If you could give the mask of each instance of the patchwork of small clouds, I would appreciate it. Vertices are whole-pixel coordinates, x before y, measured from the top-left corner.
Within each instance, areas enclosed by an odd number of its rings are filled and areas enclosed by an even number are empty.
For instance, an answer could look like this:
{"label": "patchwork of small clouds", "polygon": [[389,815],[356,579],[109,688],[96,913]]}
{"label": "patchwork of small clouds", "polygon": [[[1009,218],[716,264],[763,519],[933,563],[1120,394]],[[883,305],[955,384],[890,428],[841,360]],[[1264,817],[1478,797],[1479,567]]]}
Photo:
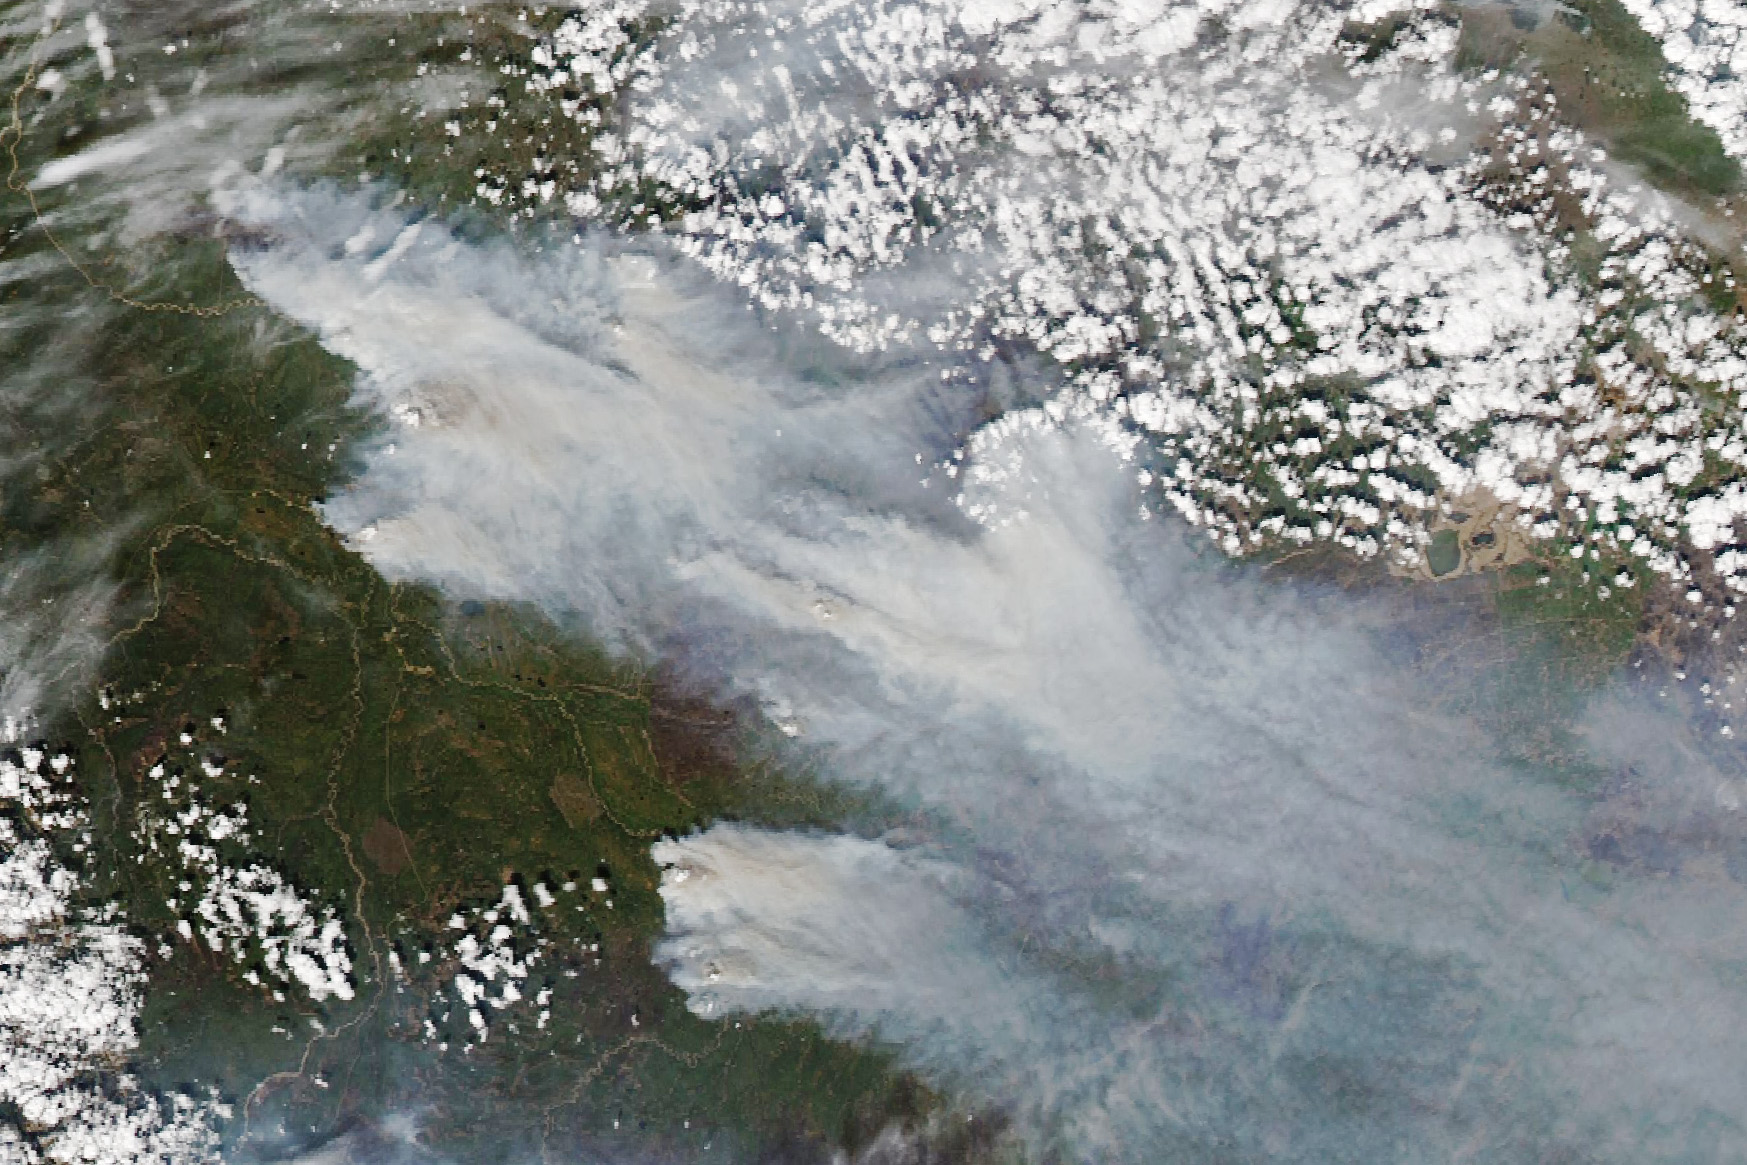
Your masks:
{"label": "patchwork of small clouds", "polygon": [[1747,7],[1738,0],[1622,0],[1622,6],[1660,45],[1670,86],[1684,98],[1693,116],[1716,132],[1728,153],[1738,159],[1747,153],[1747,83],[1747,46],[1741,33],[1747,29]]}
{"label": "patchwork of small clouds", "polygon": [[[1505,73],[1463,68],[1456,11],[1421,0],[1111,3],[1106,0],[978,0],[968,3],[688,0],[663,8],[660,32],[632,34],[653,10],[646,0],[618,0],[579,11],[511,67],[557,116],[587,124],[598,165],[479,175],[478,199],[529,214],[548,201],[634,225],[652,188],[685,212],[663,227],[689,257],[764,308],[794,314],[849,347],[868,351],[924,337],[973,380],[1003,351],[1042,352],[1062,374],[1052,408],[1127,429],[1153,456],[1142,483],[1231,554],[1323,541],[1425,573],[1432,533],[1450,512],[1499,504],[1508,534],[1547,554],[1615,550],[1715,602],[1713,581],[1747,592],[1747,549],[1734,546],[1735,522],[1747,512],[1741,413],[1702,407],[1694,389],[1731,401],[1747,387],[1741,320],[1704,298],[1711,260],[1682,237],[1693,214],[1608,171],[1605,151],[1572,124],[1529,62]],[[582,86],[621,96],[610,126],[590,102],[564,96]],[[1572,243],[1585,234],[1606,249],[1593,268]],[[460,132],[494,133],[490,110]],[[1680,27],[1685,1],[1657,10]]]}

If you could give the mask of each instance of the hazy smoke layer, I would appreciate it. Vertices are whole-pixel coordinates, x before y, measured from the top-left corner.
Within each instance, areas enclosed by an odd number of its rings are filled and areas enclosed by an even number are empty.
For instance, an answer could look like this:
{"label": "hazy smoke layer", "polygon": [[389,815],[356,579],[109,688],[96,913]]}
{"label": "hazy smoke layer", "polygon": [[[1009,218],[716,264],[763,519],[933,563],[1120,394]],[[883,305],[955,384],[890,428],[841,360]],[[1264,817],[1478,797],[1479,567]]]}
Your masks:
{"label": "hazy smoke layer", "polygon": [[[353,89],[341,55],[315,16],[248,0],[162,0],[149,4],[106,4],[90,0],[0,3],[0,75],[8,101],[0,117],[9,185],[7,229],[0,243],[0,294],[7,304],[0,332],[0,522],[6,551],[0,564],[0,713],[42,711],[83,684],[113,634],[111,556],[164,499],[151,496],[103,498],[77,522],[46,523],[34,495],[66,488],[54,478],[84,441],[115,419],[103,344],[93,341],[126,309],[86,294],[70,263],[83,261],[120,287],[140,272],[107,260],[136,252],[161,254],[153,278],[127,289],[140,298],[173,301],[180,295],[175,251],[164,246],[211,230],[208,191],[244,172],[265,174],[291,162],[323,162],[373,94]],[[247,51],[189,58],[186,40],[248,21]],[[332,136],[298,134],[303,121],[320,123]]]}
{"label": "hazy smoke layer", "polygon": [[[965,522],[943,477],[923,478],[981,404],[947,389],[920,355],[861,362],[769,326],[661,256],[590,245],[532,262],[328,193],[252,187],[232,193],[225,208],[274,240],[234,259],[251,286],[364,369],[360,392],[401,423],[328,513],[389,573],[439,579],[466,593],[533,599],[635,649],[677,652],[692,668],[759,696],[775,721],[824,749],[836,773],[932,807],[949,824],[929,855],[861,839],[801,837],[725,827],[662,848],[673,937],[662,954],[701,1012],[787,1008],[900,1042],[917,1065],[1015,1113],[1019,1126],[1079,1159],[1144,1161],[1264,1156],[1308,1160],[1724,1157],[1741,1146],[1747,1061],[1731,1022],[1746,1006],[1747,894],[1719,852],[1742,845],[1736,786],[1682,753],[1660,713],[1615,740],[1597,728],[1597,756],[1637,765],[1629,786],[1585,796],[1495,764],[1475,730],[1435,712],[1429,691],[1376,650],[1350,601],[1267,586],[1193,554],[1165,524],[1140,520],[1131,481],[1098,435],[1021,412],[963,505],[996,517],[987,527]],[[1661,839],[1659,867],[1618,838]]]}
{"label": "hazy smoke layer", "polygon": [[106,893],[91,850],[111,843],[124,790],[94,806],[86,799],[113,777],[118,758],[81,769],[78,749],[41,748],[40,738],[75,743],[101,662],[124,625],[149,614],[149,588],[117,586],[124,572],[140,583],[146,566],[145,532],[189,501],[165,466],[190,422],[159,377],[228,349],[223,339],[210,348],[175,328],[152,327],[144,311],[196,303],[213,310],[225,290],[211,286],[211,251],[199,243],[215,226],[204,194],[228,175],[320,160],[333,142],[295,140],[300,119],[343,134],[350,113],[378,95],[353,84],[339,45],[326,32],[332,8],[205,0],[0,0],[0,172],[0,505],[0,797],[0,1161],[20,1165],[48,1161],[106,1165],[215,1162],[227,1111],[212,1092],[155,1093],[133,1074],[154,944]]}

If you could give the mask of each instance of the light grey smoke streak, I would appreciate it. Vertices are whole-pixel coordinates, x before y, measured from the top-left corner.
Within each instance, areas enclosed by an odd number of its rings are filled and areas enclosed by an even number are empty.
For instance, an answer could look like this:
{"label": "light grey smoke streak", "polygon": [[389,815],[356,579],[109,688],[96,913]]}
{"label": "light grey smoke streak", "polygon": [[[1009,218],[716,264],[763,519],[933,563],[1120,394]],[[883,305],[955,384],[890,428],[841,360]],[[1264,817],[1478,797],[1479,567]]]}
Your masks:
{"label": "light grey smoke streak", "polygon": [[[674,981],[698,997],[706,1013],[717,999],[731,999],[737,1008],[791,1006],[800,984],[808,984],[812,1010],[874,1016],[900,1012],[931,1023],[953,1022],[971,1032],[965,1001],[983,998],[982,1018],[1013,1012],[1003,978],[973,941],[974,922],[950,903],[947,885],[959,879],[955,868],[852,836],[801,837],[724,824],[704,838],[656,844],[656,857],[675,866],[666,877],[671,939],[662,956],[675,961]],[[687,936],[707,936],[715,944],[707,953],[687,949]]]}
{"label": "light grey smoke streak", "polygon": [[[296,161],[324,160],[335,140],[297,132],[307,118],[344,130],[364,102],[340,70],[319,78],[307,66],[336,58],[327,41],[313,43],[312,26],[249,0],[215,4],[181,0],[139,6],[53,0],[0,6],[0,74],[8,100],[5,169],[15,168],[7,231],[0,247],[0,466],[0,536],[0,711],[9,716],[43,712],[86,682],[126,612],[114,612],[116,548],[152,519],[161,497],[86,498],[84,511],[48,524],[36,496],[70,491],[62,475],[83,445],[116,419],[106,331],[125,310],[119,300],[68,293],[88,279],[132,299],[176,301],[181,256],[166,237],[213,227],[207,199],[213,188]],[[252,56],[222,54],[195,64],[175,54],[187,36],[247,23]],[[263,79],[302,67],[304,74],[262,97]]]}
{"label": "light grey smoke streak", "polygon": [[[671,598],[675,575],[706,561],[726,531],[741,529],[752,540],[821,520],[766,494],[774,480],[807,480],[829,497],[870,498],[962,522],[944,498],[924,492],[911,472],[894,481],[883,467],[923,447],[912,410],[934,372],[919,366],[854,371],[823,364],[827,351],[790,350],[782,370],[761,335],[715,289],[678,281],[670,265],[648,253],[564,252],[540,275],[517,267],[507,255],[464,246],[446,232],[323,193],[281,200],[257,188],[223,195],[225,211],[282,237],[279,245],[234,260],[254,289],[320,331],[326,344],[366,369],[372,402],[403,424],[355,490],[334,500],[328,514],[341,529],[357,531],[376,563],[391,572],[436,574],[496,595],[542,598],[584,614],[600,634],[642,642],[652,632],[647,611]],[[856,442],[851,457],[836,445],[842,433]],[[772,508],[755,526],[747,506]],[[595,563],[578,573],[576,555]],[[830,375],[853,379],[829,388]]]}
{"label": "light grey smoke streak", "polygon": [[63,322],[60,306],[42,303],[38,288],[59,274],[57,259],[29,253],[0,260],[0,294],[6,294],[9,306],[0,328],[0,506],[0,689],[0,714],[13,718],[41,712],[78,689],[107,646],[115,587],[109,578],[115,549],[133,522],[129,516],[106,529],[95,523],[43,524],[36,503],[37,492],[49,489],[64,458],[102,422],[105,402],[90,395],[77,357],[44,340]]}
{"label": "light grey smoke streak", "polygon": [[[1747,894],[1727,874],[1669,880],[1622,862],[1594,878],[1598,813],[1627,811],[1502,767],[1475,728],[1437,712],[1433,692],[1378,651],[1352,601],[1269,585],[1194,554],[1169,526],[1137,520],[1129,479],[1094,434],[1011,416],[1003,473],[978,476],[967,501],[1025,518],[990,529],[963,521],[924,466],[973,409],[915,355],[852,364],[766,326],[649,250],[588,247],[534,263],[321,191],[248,188],[226,210],[277,239],[234,259],[250,286],[360,365],[365,399],[402,423],[328,512],[384,570],[545,605],[632,649],[678,651],[692,668],[760,698],[774,719],[824,751],[834,772],[932,808],[946,824],[931,856],[850,838],[800,838],[725,827],[657,851],[696,876],[666,886],[674,937],[663,953],[699,1011],[793,1010],[899,1042],[913,1063],[1015,1113],[1020,1127],[1080,1159],[1149,1161],[1238,1155],[1310,1160],[1725,1156],[1744,1141],[1735,1100],[1747,1092],[1747,1060],[1730,1022],[1746,1006]],[[1670,729],[1652,716],[1618,742],[1594,736],[1600,760]],[[1683,761],[1641,778],[1669,790],[1688,777]]]}
{"label": "light grey smoke streak", "polygon": [[12,559],[0,571],[0,610],[7,614],[0,632],[0,706],[12,715],[38,710],[72,695],[87,678],[107,647],[115,588],[104,576],[110,539],[89,542],[67,539],[48,549]]}

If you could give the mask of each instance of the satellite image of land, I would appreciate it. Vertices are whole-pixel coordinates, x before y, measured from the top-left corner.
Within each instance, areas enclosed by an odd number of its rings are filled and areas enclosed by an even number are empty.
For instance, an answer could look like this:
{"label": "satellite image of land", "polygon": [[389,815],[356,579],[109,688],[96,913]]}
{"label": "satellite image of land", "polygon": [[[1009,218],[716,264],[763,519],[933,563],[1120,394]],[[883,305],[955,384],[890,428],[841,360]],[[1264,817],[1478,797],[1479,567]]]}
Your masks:
{"label": "satellite image of land", "polygon": [[1747,1163],[1747,0],[0,0],[0,1165],[1193,1165],[1212,1162]]}

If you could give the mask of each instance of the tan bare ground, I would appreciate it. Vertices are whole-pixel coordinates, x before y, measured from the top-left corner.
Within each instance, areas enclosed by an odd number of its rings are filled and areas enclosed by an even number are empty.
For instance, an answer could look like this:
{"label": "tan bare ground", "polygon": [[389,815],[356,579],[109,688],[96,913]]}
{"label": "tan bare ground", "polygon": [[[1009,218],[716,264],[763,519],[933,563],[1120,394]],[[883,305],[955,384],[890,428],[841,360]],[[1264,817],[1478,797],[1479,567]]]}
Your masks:
{"label": "tan bare ground", "polygon": [[556,776],[549,791],[549,795],[571,828],[582,828],[598,819],[602,813],[602,806],[589,785],[572,773],[564,772]]}
{"label": "tan bare ground", "polygon": [[366,831],[361,840],[363,851],[373,864],[386,875],[393,876],[407,868],[411,861],[410,846],[403,832],[386,818],[378,817]]}
{"label": "tan bare ground", "polygon": [[1451,514],[1430,524],[1429,528],[1434,535],[1442,530],[1455,530],[1460,559],[1454,569],[1442,575],[1433,575],[1428,556],[1411,567],[1392,562],[1388,569],[1396,576],[1425,581],[1447,581],[1467,575],[1504,568],[1535,559],[1545,552],[1545,544],[1538,543],[1514,519],[1514,511],[1485,492],[1476,492],[1451,500]]}

